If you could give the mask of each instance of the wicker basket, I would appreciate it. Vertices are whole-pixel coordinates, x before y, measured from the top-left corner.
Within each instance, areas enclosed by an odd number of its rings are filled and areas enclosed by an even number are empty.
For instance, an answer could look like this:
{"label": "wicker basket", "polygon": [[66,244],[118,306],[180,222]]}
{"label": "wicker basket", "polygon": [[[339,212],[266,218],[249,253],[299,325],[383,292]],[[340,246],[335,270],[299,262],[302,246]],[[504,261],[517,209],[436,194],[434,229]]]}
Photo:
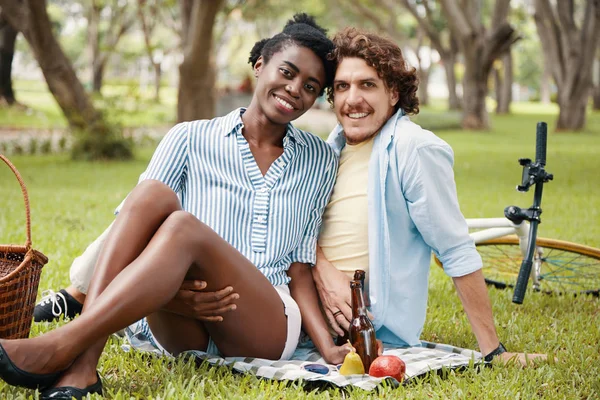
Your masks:
{"label": "wicker basket", "polygon": [[15,175],[20,184],[24,198],[26,214],[26,231],[27,239],[24,246],[14,245],[0,245],[0,338],[16,339],[28,337],[30,331],[38,286],[42,268],[48,261],[46,256],[31,248],[31,230],[29,201],[26,188],[19,173],[6,157],[0,154],[0,159],[8,165]]}

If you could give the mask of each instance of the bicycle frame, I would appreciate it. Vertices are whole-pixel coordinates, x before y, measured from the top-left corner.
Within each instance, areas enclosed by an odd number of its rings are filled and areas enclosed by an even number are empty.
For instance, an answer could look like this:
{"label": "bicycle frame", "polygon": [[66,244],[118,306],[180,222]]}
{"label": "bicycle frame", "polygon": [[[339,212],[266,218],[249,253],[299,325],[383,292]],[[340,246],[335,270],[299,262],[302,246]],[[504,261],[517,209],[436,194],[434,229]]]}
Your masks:
{"label": "bicycle frame", "polygon": [[[469,230],[476,230],[469,233],[475,244],[498,238],[509,235],[515,235],[518,237],[520,250],[523,257],[526,258],[529,243],[530,227],[529,223],[524,221],[519,224],[516,224],[506,218],[473,218],[466,219]],[[536,247],[536,251],[533,260],[533,266],[530,277],[534,289],[539,289],[539,278],[541,274],[541,258],[543,251],[541,247]]]}

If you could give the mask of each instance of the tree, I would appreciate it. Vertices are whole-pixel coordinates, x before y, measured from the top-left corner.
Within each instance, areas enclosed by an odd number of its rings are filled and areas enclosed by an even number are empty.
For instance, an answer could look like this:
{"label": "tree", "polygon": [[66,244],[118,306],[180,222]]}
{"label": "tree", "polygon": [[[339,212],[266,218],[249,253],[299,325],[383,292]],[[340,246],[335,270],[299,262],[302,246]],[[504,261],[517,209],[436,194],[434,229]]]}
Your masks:
{"label": "tree", "polygon": [[593,110],[600,110],[600,57],[598,57],[596,61],[596,65],[597,71],[596,77],[597,81],[595,87],[594,85],[593,93],[592,98],[593,96]]}
{"label": "tree", "polygon": [[143,34],[146,53],[153,67],[155,75],[155,88],[154,101],[158,103],[160,102],[160,84],[162,72],[161,63],[155,50],[155,46],[152,42],[152,35],[159,21],[160,7],[160,2],[155,0],[138,0],[138,4],[137,11]]}
{"label": "tree", "polygon": [[489,120],[485,100],[488,93],[488,78],[495,60],[505,53],[518,38],[512,26],[506,22],[511,0],[496,0],[492,18],[493,24],[490,29],[486,29],[483,23],[481,5],[478,0],[466,0],[459,2],[452,0],[441,0],[442,8],[451,29],[458,42],[464,58],[465,70],[463,81],[463,115],[462,126],[466,129],[489,129]]}
{"label": "tree", "polygon": [[[544,53],[545,61],[549,67],[558,91],[559,115],[555,130],[580,130],[584,128],[586,119],[586,109],[592,84],[592,69],[598,38],[600,34],[600,0],[587,0],[583,9],[577,10],[573,0],[563,0],[552,3],[548,0],[535,0],[535,9],[534,18]],[[575,20],[575,15],[581,15],[582,19],[579,29]]]}
{"label": "tree", "polygon": [[214,59],[212,52],[213,42],[213,29],[217,13],[221,10],[224,0],[181,0],[182,30],[182,41],[184,58],[179,68],[180,72],[178,94],[177,117],[178,121],[186,121],[205,118],[213,118],[215,111],[215,101],[214,86],[215,80]]}
{"label": "tree", "polygon": [[5,17],[3,12],[0,11],[0,104],[5,103],[3,104],[13,105],[16,101],[12,84],[12,63],[14,55],[16,36],[17,38],[18,31],[11,26]]}
{"label": "tree", "polygon": [[445,19],[440,12],[440,7],[435,7],[435,3],[431,3],[427,0],[401,0],[400,4],[409,11],[412,16],[416,19],[422,31],[426,34],[430,41],[431,45],[438,53],[445,73],[449,96],[449,109],[454,110],[461,109],[462,105],[456,89],[456,80],[455,67],[459,51],[458,44],[453,32],[449,30]]}
{"label": "tree", "polygon": [[75,148],[74,156],[89,158],[130,158],[132,154],[129,146],[116,134],[114,129],[105,121],[101,113],[97,111],[85,92],[83,87],[76,75],[70,61],[63,52],[53,33],[51,23],[47,13],[45,0],[0,0],[0,6],[5,17],[13,27],[19,30],[27,41],[42,71],[50,91],[60,107],[71,129],[79,133]]}
{"label": "tree", "polygon": [[[105,68],[110,58],[122,37],[130,28],[133,24],[134,20],[133,14],[130,10],[131,6],[128,1],[124,2],[117,0],[92,0],[88,5],[85,1],[87,8],[85,12],[88,22],[88,40],[90,63],[92,71],[92,83],[93,91],[97,93],[101,91],[104,76]],[[104,19],[102,15],[108,15]]]}

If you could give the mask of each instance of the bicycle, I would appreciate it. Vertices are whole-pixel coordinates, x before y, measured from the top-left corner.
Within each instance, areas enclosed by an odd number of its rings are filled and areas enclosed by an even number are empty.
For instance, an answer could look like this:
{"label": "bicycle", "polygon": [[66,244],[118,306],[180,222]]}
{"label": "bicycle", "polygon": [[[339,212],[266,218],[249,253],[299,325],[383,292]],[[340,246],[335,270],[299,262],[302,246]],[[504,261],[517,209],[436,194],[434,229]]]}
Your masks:
{"label": "bicycle", "polygon": [[[487,284],[500,289],[514,288],[513,303],[522,304],[529,279],[534,291],[552,294],[587,294],[598,298],[600,294],[600,249],[560,240],[537,237],[537,230],[540,220],[543,185],[553,179],[553,176],[545,171],[546,160],[547,124],[541,121],[537,124],[536,137],[536,159],[534,163],[528,158],[518,160],[523,169],[521,184],[516,187],[519,192],[527,192],[533,186],[535,187],[533,205],[526,210],[516,206],[507,206],[504,211],[505,218],[485,218],[467,219],[468,228],[475,231],[470,233],[483,260],[483,273]],[[436,258],[437,265],[441,264]]]}

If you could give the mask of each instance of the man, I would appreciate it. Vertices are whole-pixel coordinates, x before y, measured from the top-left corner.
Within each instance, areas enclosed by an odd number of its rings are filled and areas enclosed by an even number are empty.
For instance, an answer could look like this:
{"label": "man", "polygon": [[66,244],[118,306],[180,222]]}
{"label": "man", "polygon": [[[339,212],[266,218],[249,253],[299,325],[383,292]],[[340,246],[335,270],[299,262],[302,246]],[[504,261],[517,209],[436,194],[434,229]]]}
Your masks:
{"label": "man", "polygon": [[419,345],[419,339],[425,320],[431,250],[442,262],[446,273],[452,278],[481,350],[487,361],[499,355],[504,361],[516,356],[523,364],[527,361],[523,354],[508,353],[497,337],[486,287],[481,270],[482,262],[468,233],[466,222],[459,208],[453,174],[453,152],[449,145],[432,133],[411,122],[406,115],[418,113],[416,70],[407,65],[398,46],[386,38],[348,27],[334,37],[334,56],[338,65],[330,97],[339,123],[327,140],[340,157],[338,173],[332,196],[324,214],[316,263],[313,273],[328,321],[339,335],[348,328],[351,317],[349,281],[356,268],[366,269],[370,303],[378,339],[394,345]]}

